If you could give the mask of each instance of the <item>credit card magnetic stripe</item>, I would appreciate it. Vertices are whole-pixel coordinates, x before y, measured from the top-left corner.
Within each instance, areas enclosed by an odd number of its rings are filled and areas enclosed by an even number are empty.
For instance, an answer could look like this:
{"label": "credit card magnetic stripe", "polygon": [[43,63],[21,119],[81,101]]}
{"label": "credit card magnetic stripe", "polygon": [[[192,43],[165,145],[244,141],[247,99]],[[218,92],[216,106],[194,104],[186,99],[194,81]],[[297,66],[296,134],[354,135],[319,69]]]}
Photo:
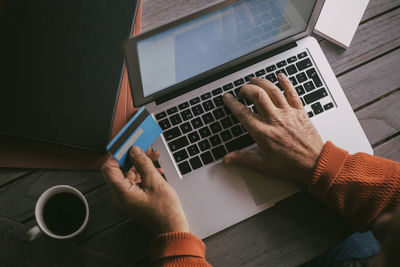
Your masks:
{"label": "credit card magnetic stripe", "polygon": [[[113,139],[114,143],[111,143],[111,147],[107,149],[113,154],[115,154],[128,139],[133,133],[143,122],[150,114],[149,113],[146,108],[142,108],[142,112],[139,114],[137,118],[133,118],[133,121],[127,128],[119,137],[118,135]],[[120,130],[123,131],[124,129]]]}

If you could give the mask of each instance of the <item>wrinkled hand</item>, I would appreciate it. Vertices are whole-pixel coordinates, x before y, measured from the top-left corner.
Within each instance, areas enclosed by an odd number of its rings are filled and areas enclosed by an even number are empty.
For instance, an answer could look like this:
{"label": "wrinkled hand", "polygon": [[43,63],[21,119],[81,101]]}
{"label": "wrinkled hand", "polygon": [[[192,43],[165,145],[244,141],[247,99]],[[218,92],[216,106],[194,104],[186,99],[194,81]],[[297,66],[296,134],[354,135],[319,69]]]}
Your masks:
{"label": "wrinkled hand", "polygon": [[159,153],[148,150],[146,154],[138,147],[132,147],[129,153],[133,166],[125,175],[121,170],[117,161],[110,157],[102,166],[101,171],[112,191],[113,199],[116,205],[123,211],[155,235],[170,232],[189,232],[189,228],[182,208],[178,196],[174,190],[163,178],[160,173],[161,169],[157,170],[152,161],[159,159]]}
{"label": "wrinkled hand", "polygon": [[261,172],[278,177],[286,178],[307,184],[311,178],[313,169],[318,159],[324,144],[320,136],[311,122],[306,113],[299,97],[296,91],[288,78],[284,74],[278,75],[278,79],[284,90],[285,94],[282,94],[281,90],[272,83],[265,79],[253,78],[250,83],[243,86],[239,92],[239,96],[249,99],[255,106],[258,111],[259,115],[256,115],[238,101],[230,94],[225,94],[223,98],[225,104],[246,129],[259,146],[259,153],[253,150],[241,150],[232,152],[224,157],[224,163],[228,164],[231,163],[242,165],[256,169]]}

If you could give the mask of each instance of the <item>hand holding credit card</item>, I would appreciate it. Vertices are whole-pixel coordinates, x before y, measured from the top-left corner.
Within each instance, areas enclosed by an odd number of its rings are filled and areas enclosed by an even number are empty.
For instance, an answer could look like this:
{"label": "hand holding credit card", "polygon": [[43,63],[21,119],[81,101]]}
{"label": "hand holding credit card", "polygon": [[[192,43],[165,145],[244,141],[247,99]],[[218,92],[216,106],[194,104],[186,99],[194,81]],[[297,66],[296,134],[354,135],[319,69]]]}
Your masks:
{"label": "hand holding credit card", "polygon": [[128,170],[133,166],[128,155],[129,150],[132,146],[136,146],[140,147],[145,152],[154,142],[158,138],[162,131],[162,130],[157,123],[146,109],[142,106],[136,113],[122,129],[116,136],[107,146],[107,150],[112,154],[115,159],[119,164],[124,171]]}

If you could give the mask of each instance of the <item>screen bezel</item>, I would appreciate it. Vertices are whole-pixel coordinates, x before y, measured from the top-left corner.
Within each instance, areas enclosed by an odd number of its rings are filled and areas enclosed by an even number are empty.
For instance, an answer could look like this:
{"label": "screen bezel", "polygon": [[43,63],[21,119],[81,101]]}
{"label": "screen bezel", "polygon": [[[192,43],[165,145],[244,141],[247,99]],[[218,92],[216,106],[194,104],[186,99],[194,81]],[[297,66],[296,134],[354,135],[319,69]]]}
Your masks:
{"label": "screen bezel", "polygon": [[158,98],[162,97],[189,86],[217,73],[222,72],[235,66],[258,57],[273,50],[302,38],[311,34],[314,28],[322,8],[325,0],[317,0],[316,2],[306,29],[304,31],[262,48],[209,70],[186,80],[161,90],[161,91],[145,97],[142,84],[137,46],[138,42],[174,27],[222,8],[226,6],[241,1],[239,0],[229,0],[217,4],[164,25],[138,35],[130,39],[125,42],[123,48],[126,60],[128,73],[133,101],[135,107],[139,107],[154,101]]}

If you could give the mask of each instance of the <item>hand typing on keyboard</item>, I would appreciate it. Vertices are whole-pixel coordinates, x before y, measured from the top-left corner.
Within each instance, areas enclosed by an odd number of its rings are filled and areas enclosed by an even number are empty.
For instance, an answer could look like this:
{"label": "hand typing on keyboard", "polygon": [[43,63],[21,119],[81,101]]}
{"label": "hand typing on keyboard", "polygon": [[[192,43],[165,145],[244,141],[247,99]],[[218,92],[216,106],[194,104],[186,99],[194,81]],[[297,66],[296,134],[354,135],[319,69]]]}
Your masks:
{"label": "hand typing on keyboard", "polygon": [[234,98],[231,94],[224,94],[223,99],[225,104],[248,131],[250,135],[256,142],[259,148],[259,153],[253,150],[247,150],[245,149],[234,151],[226,155],[223,160],[226,164],[237,164],[249,167],[270,175],[281,177],[301,182],[307,184],[311,176],[314,167],[322,150],[324,144],[320,136],[310,120],[295,89],[289,79],[285,75],[281,74],[277,76],[279,81],[284,90],[285,94],[282,94],[281,90],[272,83],[265,79],[256,78],[252,78],[249,84],[244,85],[239,92],[239,96],[250,100],[255,106],[258,111],[258,116],[247,107]]}

